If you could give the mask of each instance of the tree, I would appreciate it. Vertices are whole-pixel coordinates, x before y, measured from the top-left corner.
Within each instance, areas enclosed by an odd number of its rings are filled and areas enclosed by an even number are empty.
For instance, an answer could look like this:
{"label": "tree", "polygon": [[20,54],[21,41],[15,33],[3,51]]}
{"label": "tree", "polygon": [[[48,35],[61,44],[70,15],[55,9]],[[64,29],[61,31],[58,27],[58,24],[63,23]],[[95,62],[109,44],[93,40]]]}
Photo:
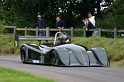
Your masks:
{"label": "tree", "polygon": [[[97,16],[98,15],[99,17],[100,11],[100,7],[99,9],[100,2],[103,0],[1,0],[0,7],[0,12],[5,13],[1,15],[0,14],[0,18],[2,15],[4,22],[5,20],[5,24],[10,25],[16,25],[18,27],[23,27],[27,26],[28,27],[35,23],[37,19],[36,18],[38,14],[41,14],[44,20],[47,22],[48,26],[53,27],[55,27],[55,19],[58,15],[59,16],[66,22],[68,28],[69,27],[74,26],[76,27],[80,25],[81,25],[82,21],[81,23],[82,18],[86,17],[88,12],[90,11],[94,12],[94,8],[97,8],[98,10]],[[1,19],[2,21],[2,18]]]}
{"label": "tree", "polygon": [[[108,8],[105,12],[104,19],[97,21],[98,25],[97,24],[98,27],[107,28],[118,28],[123,29],[124,23],[123,24],[124,18],[123,20],[124,16],[124,0],[118,0],[114,2],[113,2]],[[111,3],[110,0],[109,3]]]}
{"label": "tree", "polygon": [[108,9],[107,12],[111,12],[116,15],[120,14],[118,15],[123,14],[124,14],[124,0],[119,0],[115,1]]}

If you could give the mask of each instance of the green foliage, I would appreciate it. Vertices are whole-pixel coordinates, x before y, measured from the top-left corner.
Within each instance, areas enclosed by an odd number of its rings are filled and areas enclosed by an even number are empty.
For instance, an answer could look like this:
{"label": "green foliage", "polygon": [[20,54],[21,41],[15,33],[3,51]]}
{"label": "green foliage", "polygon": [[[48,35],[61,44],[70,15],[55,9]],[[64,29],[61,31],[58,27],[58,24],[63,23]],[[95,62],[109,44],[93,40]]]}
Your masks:
{"label": "green foliage", "polygon": [[124,23],[123,24],[124,18],[124,14],[122,15],[118,15],[114,16],[110,15],[106,15],[104,19],[96,19],[96,25],[98,28],[102,28],[113,29],[114,28],[123,29]]}
{"label": "green foliage", "polygon": [[[1,0],[0,3],[0,20],[5,22],[4,23],[4,24],[9,25],[14,25],[18,27],[31,27],[37,21],[37,17],[38,13],[42,15],[42,17],[46,22],[49,27],[54,27],[55,29],[55,20],[56,16],[60,16],[65,22],[67,26],[68,27],[72,27],[70,26],[77,27],[82,27],[82,18],[87,17],[86,13],[89,11],[90,11],[94,12],[94,8],[97,7],[99,11],[99,3],[103,0]],[[123,28],[124,25],[123,20],[124,22],[123,16],[124,18],[123,12],[124,14],[124,1],[122,0],[117,0],[106,10],[106,14],[104,14],[103,19],[96,19],[97,27],[102,28]],[[105,0],[107,5],[110,5],[112,0]],[[98,15],[99,17],[100,13],[98,10]],[[95,1],[99,2],[96,5]]]}
{"label": "green foliage", "polygon": [[[43,19],[47,22],[48,26],[53,27],[55,27],[55,20],[56,16],[59,16],[63,18],[63,19],[66,23],[68,27],[75,26],[79,25],[81,21],[82,18],[86,16],[86,13],[89,11],[93,11],[94,13],[94,9],[95,5],[99,5],[99,3],[97,4],[95,4],[95,0],[1,0],[0,3],[0,20],[4,20],[6,25],[16,25],[18,27],[23,27],[27,26],[27,27],[31,26],[37,21],[36,17],[37,18],[38,13],[41,14]],[[101,1],[101,0],[97,0],[98,1],[102,2]]]}
{"label": "green foliage", "polygon": [[3,27],[3,21],[0,21],[0,35],[5,33],[6,31]]}
{"label": "green foliage", "polygon": [[0,35],[1,38],[0,39],[1,43],[0,41],[0,54],[14,54],[15,53],[14,42],[14,38],[12,36]]}
{"label": "green foliage", "polygon": [[123,29],[124,23],[123,24],[124,18],[124,0],[117,0],[106,10],[106,14],[103,16],[103,19],[97,19],[97,23],[96,21],[97,24],[97,27],[102,28],[116,28]]}
{"label": "green foliage", "polygon": [[124,0],[117,0],[109,7],[108,12],[112,12],[113,14],[117,15],[120,14],[118,15],[123,14],[124,14]]}
{"label": "green foliage", "polygon": [[36,81],[41,82],[56,82],[53,80],[42,77],[36,76],[29,73],[20,72],[15,70],[5,68],[1,68],[0,66],[0,82],[38,82]]}
{"label": "green foliage", "polygon": [[0,34],[4,33],[3,32],[3,26],[1,20],[0,22]]}

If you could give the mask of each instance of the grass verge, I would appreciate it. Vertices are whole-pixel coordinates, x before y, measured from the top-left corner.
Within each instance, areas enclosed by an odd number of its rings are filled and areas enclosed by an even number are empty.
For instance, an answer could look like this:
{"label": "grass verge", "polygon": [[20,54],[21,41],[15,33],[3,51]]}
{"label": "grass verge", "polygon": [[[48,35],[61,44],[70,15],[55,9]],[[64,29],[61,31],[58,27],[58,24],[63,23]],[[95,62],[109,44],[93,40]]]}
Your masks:
{"label": "grass verge", "polygon": [[29,73],[26,73],[14,70],[5,68],[1,68],[0,66],[0,82],[56,82],[56,81],[42,77],[33,75]]}

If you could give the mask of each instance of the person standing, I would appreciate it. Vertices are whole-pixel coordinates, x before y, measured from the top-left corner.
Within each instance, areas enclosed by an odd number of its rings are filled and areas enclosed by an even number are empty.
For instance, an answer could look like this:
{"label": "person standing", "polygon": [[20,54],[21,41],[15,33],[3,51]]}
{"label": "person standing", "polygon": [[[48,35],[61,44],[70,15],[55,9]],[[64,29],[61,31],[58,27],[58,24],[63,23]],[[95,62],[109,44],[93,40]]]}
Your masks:
{"label": "person standing", "polygon": [[63,31],[63,30],[66,26],[64,22],[65,21],[62,21],[60,17],[57,17],[56,20],[56,28],[62,31]]}
{"label": "person standing", "polygon": [[91,37],[92,36],[94,31],[87,31],[91,29],[96,29],[95,24],[95,16],[92,15],[90,11],[88,14],[88,18],[86,18],[82,20],[86,26],[85,27],[84,29],[86,30],[86,37]]}
{"label": "person standing", "polygon": [[[39,28],[45,28],[46,26],[46,24],[44,20],[43,21],[41,15],[38,15],[38,19],[37,23],[32,26],[32,28],[38,27]],[[46,34],[46,32],[44,31],[39,31],[39,36],[45,36]]]}

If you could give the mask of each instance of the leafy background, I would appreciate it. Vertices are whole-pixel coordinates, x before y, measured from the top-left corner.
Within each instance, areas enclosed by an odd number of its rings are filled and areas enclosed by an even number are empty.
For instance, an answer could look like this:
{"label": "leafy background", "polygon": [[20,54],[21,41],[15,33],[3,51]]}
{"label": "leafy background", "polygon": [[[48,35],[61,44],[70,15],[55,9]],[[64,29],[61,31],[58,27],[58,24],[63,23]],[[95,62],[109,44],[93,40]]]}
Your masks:
{"label": "leafy background", "polygon": [[[55,18],[58,16],[60,16],[65,22],[68,28],[72,26],[76,28],[80,28],[83,26],[82,19],[83,18],[87,17],[87,13],[90,11],[94,13],[95,12],[94,8],[97,8],[97,14],[95,14],[98,28],[123,28],[124,25],[123,20],[124,22],[123,16],[124,18],[124,1],[122,0],[116,0],[114,3],[113,0],[105,0],[106,6],[108,6],[108,8],[103,11],[100,11],[100,2],[102,2],[102,0],[1,0],[0,3],[0,19],[3,23],[5,25],[14,25],[18,27],[31,27],[37,20],[37,15],[40,14],[41,14],[43,19],[47,22],[47,26],[52,27],[50,28],[55,28]],[[94,2],[98,1],[97,2],[97,3]]]}

